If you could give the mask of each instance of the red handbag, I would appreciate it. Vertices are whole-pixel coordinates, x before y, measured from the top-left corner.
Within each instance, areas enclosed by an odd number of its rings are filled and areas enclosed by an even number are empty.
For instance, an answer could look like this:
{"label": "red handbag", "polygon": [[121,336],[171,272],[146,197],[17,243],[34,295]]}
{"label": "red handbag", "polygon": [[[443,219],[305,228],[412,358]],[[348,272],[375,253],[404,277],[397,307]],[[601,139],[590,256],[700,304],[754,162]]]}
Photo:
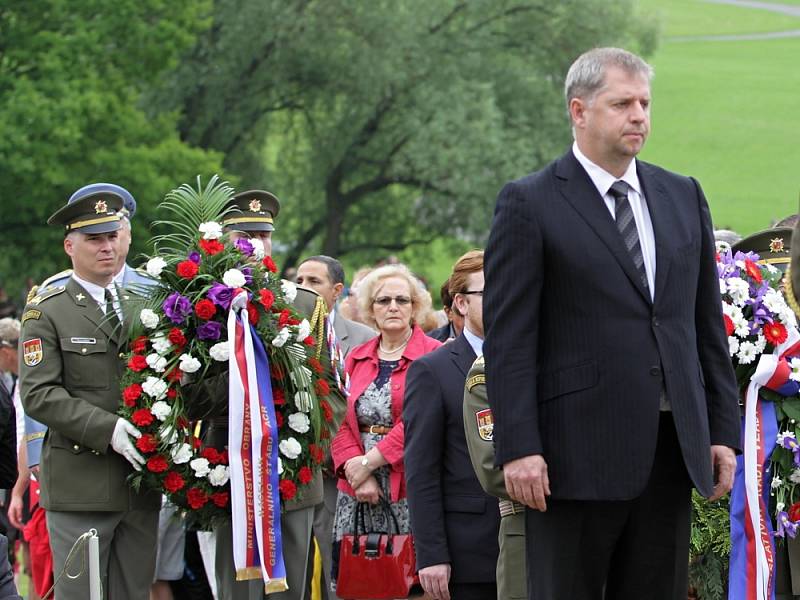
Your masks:
{"label": "red handbag", "polygon": [[380,506],[386,516],[390,531],[375,532],[366,530],[364,512],[367,504],[359,503],[354,512],[353,525],[353,534],[344,535],[341,540],[336,591],[337,596],[344,599],[382,599],[407,598],[411,587],[415,580],[416,562],[412,534],[399,534],[398,523],[387,501],[381,497]]}

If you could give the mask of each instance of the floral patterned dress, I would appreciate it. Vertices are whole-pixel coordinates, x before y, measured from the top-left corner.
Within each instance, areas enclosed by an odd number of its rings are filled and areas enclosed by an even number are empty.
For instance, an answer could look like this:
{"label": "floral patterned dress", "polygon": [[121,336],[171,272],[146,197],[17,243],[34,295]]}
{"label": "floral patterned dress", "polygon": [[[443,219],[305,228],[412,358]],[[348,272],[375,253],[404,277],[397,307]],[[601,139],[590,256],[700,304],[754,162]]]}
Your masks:
{"label": "floral patterned dress", "polygon": [[[391,373],[398,366],[398,361],[390,361],[380,360],[378,376],[357,400],[355,408],[359,425],[372,425],[393,426],[393,419],[391,413]],[[335,592],[338,572],[340,542],[344,535],[353,533],[353,516],[358,503],[355,497],[339,490],[333,527],[332,579],[332,587]],[[380,506],[368,506],[365,515],[366,527],[376,531],[389,531],[393,525],[386,522],[387,518]],[[407,500],[403,498],[396,502],[390,502],[390,508],[398,523],[399,533],[404,534],[410,533],[410,524]],[[376,469],[373,473],[382,491],[384,498],[391,499],[389,476],[390,468],[387,464]],[[361,431],[360,436],[366,453],[382,440],[384,435]]]}

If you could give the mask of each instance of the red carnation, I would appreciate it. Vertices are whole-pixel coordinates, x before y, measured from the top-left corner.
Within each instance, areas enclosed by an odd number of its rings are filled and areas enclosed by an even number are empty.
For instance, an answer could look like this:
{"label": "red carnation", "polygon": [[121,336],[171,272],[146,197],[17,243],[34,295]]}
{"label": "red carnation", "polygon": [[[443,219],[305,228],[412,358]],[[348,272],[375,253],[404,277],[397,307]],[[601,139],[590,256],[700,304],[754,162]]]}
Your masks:
{"label": "red carnation", "polygon": [[273,273],[277,272],[277,267],[271,256],[267,256],[263,259],[262,263],[267,270]]}
{"label": "red carnation", "polygon": [[330,387],[327,381],[323,380],[324,379],[320,379],[315,382],[315,387],[316,391],[319,396],[326,396],[330,394]]}
{"label": "red carnation", "polygon": [[206,459],[212,464],[218,464],[220,461],[220,454],[215,448],[211,447],[205,447],[200,454],[201,457]]}
{"label": "red carnation", "polygon": [[189,420],[182,416],[177,419],[176,426],[181,429],[186,429],[189,425]]}
{"label": "red carnation", "polygon": [[142,392],[142,387],[139,383],[135,383],[128,386],[123,390],[123,394],[124,404],[127,406],[132,407],[136,405],[136,400],[141,396]]}
{"label": "red carnation", "polygon": [[777,322],[766,323],[763,328],[764,336],[768,342],[774,346],[776,346],[786,341],[788,334],[786,327],[782,324]]}
{"label": "red carnation", "polygon": [[202,444],[200,439],[194,437],[192,438],[191,439],[191,443],[192,447],[196,450],[200,448],[201,444]]}
{"label": "red carnation", "polygon": [[749,259],[745,259],[745,271],[756,283],[760,284],[762,281],[762,275],[760,269],[756,263]]}
{"label": "red carnation", "polygon": [[146,464],[148,470],[155,473],[161,473],[166,471],[169,467],[168,463],[165,457],[159,454],[154,456],[149,459]]}
{"label": "red carnation", "polygon": [[333,413],[332,409],[330,405],[327,401],[323,400],[319,403],[323,411],[325,420],[329,422],[333,422]]}
{"label": "red carnation", "polygon": [[284,423],[284,419],[283,415],[279,412],[276,412],[276,425],[279,429],[283,427]]}
{"label": "red carnation", "polygon": [[166,393],[167,398],[171,399],[175,399],[178,395],[177,389],[173,388],[169,388]]}
{"label": "red carnation", "polygon": [[141,354],[146,352],[147,348],[148,338],[145,336],[140,336],[131,342],[130,346],[132,351],[137,354]]}
{"label": "red carnation", "polygon": [[311,336],[306,336],[308,337],[304,338],[303,343],[309,346],[314,346],[316,342],[314,338]]}
{"label": "red carnation", "polygon": [[144,434],[139,438],[137,439],[135,444],[138,449],[142,452],[147,453],[151,453],[155,451],[157,447],[158,443],[156,438],[151,434]]}
{"label": "red carnation", "polygon": [[224,250],[224,245],[215,239],[207,240],[202,238],[199,242],[199,246],[207,255],[212,256]]}
{"label": "red carnation", "polygon": [[194,308],[197,315],[201,320],[209,320],[215,315],[216,311],[216,307],[212,301],[207,299],[202,299],[196,303]]}
{"label": "red carnation", "polygon": [[324,460],[324,453],[323,449],[319,446],[315,444],[309,444],[309,453],[313,461],[317,464],[321,464]]}
{"label": "red carnation", "polygon": [[724,323],[726,332],[725,334],[729,336],[733,334],[735,328],[732,320],[727,314],[723,314]]}
{"label": "red carnation", "polygon": [[800,502],[796,502],[790,507],[788,511],[788,515],[791,521],[796,521],[800,520]]}
{"label": "red carnation", "polygon": [[313,473],[309,467],[304,466],[299,469],[298,475],[298,479],[301,484],[305,485],[311,482],[313,478]]}
{"label": "red carnation", "polygon": [[229,498],[229,492],[217,492],[212,494],[210,498],[213,503],[218,507],[223,508],[228,504]]}
{"label": "red carnation", "polygon": [[191,508],[196,510],[201,508],[207,503],[209,499],[207,494],[204,490],[200,488],[195,487],[190,489],[187,493],[187,500]]}
{"label": "red carnation", "polygon": [[277,406],[281,406],[285,404],[285,398],[284,391],[279,387],[273,386],[273,403]]}
{"label": "red carnation", "polygon": [[291,500],[294,498],[297,492],[297,488],[294,482],[285,479],[279,482],[279,487],[281,498],[286,501]]}
{"label": "red carnation", "polygon": [[259,302],[261,303],[265,310],[269,310],[272,306],[274,302],[274,296],[273,292],[268,289],[260,289],[259,292]]}
{"label": "red carnation", "polygon": [[320,432],[320,439],[321,439],[325,440],[330,439],[330,433],[329,429],[325,428],[322,428]]}
{"label": "red carnation", "polygon": [[259,320],[259,313],[257,308],[253,303],[248,302],[246,307],[248,314],[248,318],[251,325],[257,325]]}
{"label": "red carnation", "polygon": [[280,313],[278,323],[278,327],[281,328],[285,326],[289,323],[290,317],[291,317],[289,309],[283,309]]}
{"label": "red carnation", "polygon": [[128,362],[128,368],[135,372],[140,372],[148,367],[145,356],[140,355],[136,354],[131,357]]}
{"label": "red carnation", "polygon": [[150,410],[146,408],[142,408],[133,412],[131,416],[131,420],[133,424],[139,427],[147,426],[153,423],[154,417]]}
{"label": "red carnation", "polygon": [[219,464],[227,465],[228,463],[228,455],[227,450],[221,450],[219,454]]}
{"label": "red carnation", "polygon": [[185,346],[187,342],[186,338],[181,330],[177,328],[172,328],[169,332],[167,337],[170,342],[175,345],[181,348]]}
{"label": "red carnation", "polygon": [[166,476],[163,483],[164,487],[168,492],[173,493],[177,492],[185,486],[185,482],[181,475],[174,471],[170,471]]}
{"label": "red carnation", "polygon": [[176,268],[176,271],[179,276],[185,279],[193,279],[197,274],[199,270],[199,266],[194,262],[190,260],[186,260],[179,263]]}
{"label": "red carnation", "polygon": [[316,357],[312,357],[308,359],[308,366],[314,371],[320,375],[323,371],[323,367],[320,361]]}

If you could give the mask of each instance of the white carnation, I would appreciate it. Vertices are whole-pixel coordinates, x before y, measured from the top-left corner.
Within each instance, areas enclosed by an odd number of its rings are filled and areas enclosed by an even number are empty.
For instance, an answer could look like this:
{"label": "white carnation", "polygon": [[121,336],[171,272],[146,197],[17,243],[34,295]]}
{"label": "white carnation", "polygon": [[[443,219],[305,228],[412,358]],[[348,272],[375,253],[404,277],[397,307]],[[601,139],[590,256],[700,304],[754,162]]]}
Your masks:
{"label": "white carnation", "polygon": [[156,353],[152,353],[146,357],[146,361],[149,367],[154,371],[158,373],[165,372],[167,362],[166,358]]}
{"label": "white carnation", "polygon": [[294,402],[298,409],[304,412],[309,412],[312,407],[312,399],[310,394],[306,391],[298,391],[295,393]]}
{"label": "white carnation", "polygon": [[310,427],[310,419],[306,414],[302,413],[294,413],[288,416],[289,427],[293,430],[299,433],[305,433],[309,431]]}
{"label": "white carnation", "polygon": [[179,367],[183,372],[188,373],[194,373],[200,369],[201,365],[200,361],[189,354],[181,354],[179,361]]}
{"label": "white carnation", "polygon": [[311,331],[311,326],[307,319],[303,319],[298,326],[297,339],[301,341],[308,337]]}
{"label": "white carnation", "polygon": [[216,344],[209,349],[209,353],[212,359],[220,362],[229,361],[229,346],[227,341],[225,342],[220,342]]}
{"label": "white carnation", "polygon": [[281,284],[281,288],[286,299],[290,303],[294,301],[296,297],[297,293],[297,289],[294,283],[282,279]]}
{"label": "white carnation", "polygon": [[272,345],[276,347],[281,347],[289,340],[290,334],[288,327],[283,327],[272,341]]}
{"label": "white carnation", "polygon": [[173,345],[163,334],[159,334],[150,340],[154,350],[157,354],[162,355],[166,354],[172,347]]}
{"label": "white carnation", "polygon": [[191,459],[192,453],[191,447],[188,443],[184,443],[179,446],[172,449],[171,452],[172,459],[175,464],[183,464],[187,463]]}
{"label": "white carnation", "polygon": [[165,397],[168,387],[167,383],[160,379],[159,378],[150,376],[142,385],[143,392],[152,398],[159,400]]}
{"label": "white carnation", "polygon": [[207,476],[211,470],[209,465],[209,461],[204,458],[197,458],[190,461],[190,466],[194,471],[196,477],[201,478]]}
{"label": "white carnation", "polygon": [[229,481],[229,471],[228,467],[221,465],[216,465],[210,472],[207,477],[212,486],[222,486]]}
{"label": "white carnation", "polygon": [[280,452],[290,460],[296,459],[302,453],[302,446],[293,436],[285,440],[279,442],[279,446]]}
{"label": "white carnation", "polygon": [[203,239],[209,240],[213,239],[217,239],[222,236],[222,227],[219,223],[211,221],[213,222],[206,222],[202,223],[198,226],[199,231],[203,233]]}
{"label": "white carnation", "polygon": [[249,239],[254,251],[253,255],[256,260],[262,260],[266,254],[263,242],[260,239],[254,238]]}
{"label": "white carnation", "polygon": [[168,417],[172,410],[170,405],[163,401],[156,401],[152,406],[149,411],[159,420],[163,422]]}
{"label": "white carnation", "polygon": [[159,257],[154,257],[147,262],[145,267],[147,272],[151,277],[158,278],[163,270],[167,264],[163,258]]}
{"label": "white carnation", "polygon": [[231,288],[239,288],[244,286],[246,282],[245,275],[238,269],[228,269],[223,275],[223,283],[227,286]]}
{"label": "white carnation", "polygon": [[278,473],[279,475],[283,473],[283,464],[281,459],[279,458],[277,459],[278,465]]}
{"label": "white carnation", "polygon": [[733,277],[727,280],[728,293],[736,306],[744,306],[745,301],[749,299],[749,284],[741,278]]}
{"label": "white carnation", "polygon": [[140,320],[144,327],[149,329],[153,329],[157,327],[159,322],[159,317],[153,310],[149,309],[142,309],[140,312]]}
{"label": "white carnation", "polygon": [[178,439],[178,432],[171,426],[167,425],[160,430],[159,435],[162,440],[168,444],[172,445],[176,443]]}

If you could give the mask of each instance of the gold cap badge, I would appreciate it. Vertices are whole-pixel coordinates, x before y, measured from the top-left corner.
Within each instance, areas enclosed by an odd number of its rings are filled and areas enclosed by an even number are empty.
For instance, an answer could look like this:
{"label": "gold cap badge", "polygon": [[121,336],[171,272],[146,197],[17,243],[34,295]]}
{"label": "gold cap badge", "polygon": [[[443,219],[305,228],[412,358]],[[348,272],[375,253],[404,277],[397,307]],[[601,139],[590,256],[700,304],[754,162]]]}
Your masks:
{"label": "gold cap badge", "polygon": [[785,246],[783,238],[773,238],[770,242],[769,250],[773,253],[779,253],[784,252]]}
{"label": "gold cap badge", "polygon": [[105,200],[99,200],[94,204],[94,209],[97,214],[102,214],[107,212],[108,208],[107,204]]}
{"label": "gold cap badge", "polygon": [[250,201],[249,206],[250,210],[254,212],[260,212],[262,209],[261,201],[255,199]]}

